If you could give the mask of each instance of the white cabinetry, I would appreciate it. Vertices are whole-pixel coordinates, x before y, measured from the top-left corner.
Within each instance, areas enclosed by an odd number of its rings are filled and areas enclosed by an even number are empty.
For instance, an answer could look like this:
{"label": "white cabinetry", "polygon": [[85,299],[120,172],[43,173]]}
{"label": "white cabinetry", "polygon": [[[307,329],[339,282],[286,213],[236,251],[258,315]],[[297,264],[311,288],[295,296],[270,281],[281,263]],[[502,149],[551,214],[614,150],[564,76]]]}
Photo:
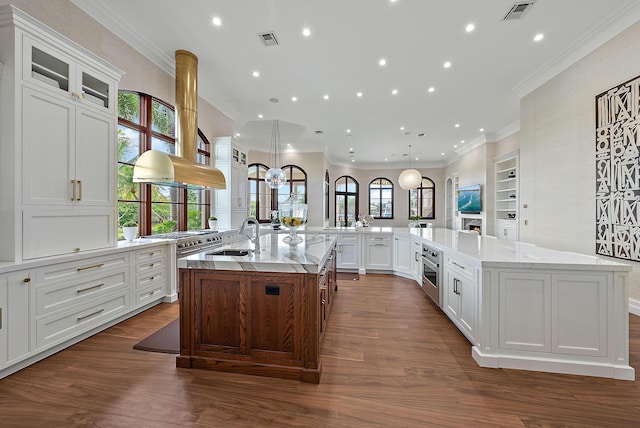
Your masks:
{"label": "white cabinetry", "polygon": [[247,161],[247,153],[246,149],[240,146],[230,137],[222,137],[214,140],[216,164],[215,165],[225,176],[227,187],[226,189],[216,189],[214,192],[214,205],[212,211],[218,219],[218,226],[222,229],[236,229],[240,227],[244,219],[248,216],[247,187],[248,174]]}
{"label": "white cabinetry", "polygon": [[412,262],[413,256],[412,252],[411,239],[410,235],[406,234],[398,234],[393,237],[394,246],[393,253],[393,258],[394,262],[393,267],[395,272],[406,274],[412,274]]}
{"label": "white cabinetry", "polygon": [[120,252],[113,255],[90,258],[47,266],[36,270],[36,291],[35,319],[36,349],[46,348],[74,337],[126,313],[130,308],[130,255],[126,252]]}
{"label": "white cabinetry", "polygon": [[17,261],[116,246],[116,204],[115,193],[116,171],[116,113],[117,83],[122,72],[71,41],[45,27],[13,6],[2,6],[0,10],[0,61],[5,64],[0,86],[3,96],[0,100],[0,127],[3,131],[0,135],[0,180],[5,188],[0,193],[0,211],[4,214],[1,227],[0,260]]}
{"label": "white cabinetry", "polygon": [[518,208],[519,185],[519,162],[518,152],[499,157],[495,159],[495,212],[496,216],[495,225],[495,235],[500,239],[504,239],[514,241],[518,241],[518,232],[519,212]]}
{"label": "white cabinetry", "polygon": [[31,303],[31,271],[21,271],[0,276],[0,369],[18,362],[28,357],[32,349],[30,325],[31,313],[30,309]]}
{"label": "white cabinetry", "polygon": [[445,290],[443,307],[444,311],[465,336],[474,344],[476,339],[477,322],[477,297],[478,275],[479,269],[473,265],[469,263],[445,254],[444,279]]}
{"label": "white cabinetry", "polygon": [[411,266],[412,274],[415,280],[421,285],[422,283],[422,271],[423,267],[422,260],[422,240],[416,237],[412,236],[411,241]]}
{"label": "white cabinetry", "polygon": [[135,260],[134,264],[135,268],[135,284],[133,300],[134,307],[139,307],[165,296],[167,292],[167,280],[168,276],[165,249],[161,247],[156,247],[151,249],[139,250],[134,253]]}
{"label": "white cabinetry", "polygon": [[393,262],[392,253],[393,249],[392,244],[392,235],[388,234],[381,234],[377,233],[374,235],[365,235],[365,268],[368,270],[389,270],[393,269]]}
{"label": "white cabinetry", "polygon": [[340,270],[358,270],[361,266],[361,235],[355,233],[353,234],[338,234],[337,239],[337,260],[336,267]]}

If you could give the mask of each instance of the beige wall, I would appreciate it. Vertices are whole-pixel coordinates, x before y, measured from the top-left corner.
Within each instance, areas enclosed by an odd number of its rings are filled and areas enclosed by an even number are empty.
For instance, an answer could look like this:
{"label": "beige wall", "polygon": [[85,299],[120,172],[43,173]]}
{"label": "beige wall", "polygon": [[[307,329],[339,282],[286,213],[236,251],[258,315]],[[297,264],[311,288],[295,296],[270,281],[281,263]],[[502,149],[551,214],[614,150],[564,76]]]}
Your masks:
{"label": "beige wall", "polygon": [[[595,96],[640,74],[640,23],[637,23],[521,100],[520,164],[521,168],[521,203],[527,203],[529,208],[522,210],[521,218],[530,221],[528,226],[521,225],[520,232],[521,240],[552,248],[595,255]],[[640,300],[639,263],[633,263],[635,271],[632,277],[631,296]]]}

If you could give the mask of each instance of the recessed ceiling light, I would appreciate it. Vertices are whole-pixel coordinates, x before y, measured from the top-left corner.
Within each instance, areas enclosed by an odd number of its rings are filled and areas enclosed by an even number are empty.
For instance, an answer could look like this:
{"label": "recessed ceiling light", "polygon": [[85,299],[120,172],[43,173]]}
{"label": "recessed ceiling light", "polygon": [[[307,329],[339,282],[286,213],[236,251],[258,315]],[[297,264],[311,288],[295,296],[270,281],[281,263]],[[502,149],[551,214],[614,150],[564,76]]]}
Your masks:
{"label": "recessed ceiling light", "polygon": [[443,156],[446,154],[443,152],[440,154]]}
{"label": "recessed ceiling light", "polygon": [[463,144],[465,143],[465,140],[461,140],[460,143]]}
{"label": "recessed ceiling light", "polygon": [[398,94],[398,90],[397,89],[393,89],[392,92],[393,95],[397,95]]}
{"label": "recessed ceiling light", "polygon": [[263,115],[262,114],[258,114],[258,118],[262,119],[263,117]]}
{"label": "recessed ceiling light", "polygon": [[352,146],[351,148],[350,146],[349,151],[352,152],[353,150]]}
{"label": "recessed ceiling light", "polygon": [[385,66],[386,64],[386,59],[383,58],[379,60],[379,65],[381,66]]}
{"label": "recessed ceiling light", "polygon": [[383,160],[386,162],[389,160],[386,158]]}
{"label": "recessed ceiling light", "polygon": [[236,137],[240,137],[241,134],[240,133],[236,133],[235,135]]}
{"label": "recessed ceiling light", "polygon": [[394,3],[398,0],[390,0],[391,3]]}
{"label": "recessed ceiling light", "polygon": [[[346,131],[347,133],[351,133],[351,129],[347,129]],[[350,150],[352,150],[351,148]]]}
{"label": "recessed ceiling light", "polygon": [[459,128],[460,126],[459,122],[458,124],[457,122],[454,126],[455,128]]}
{"label": "recessed ceiling light", "polygon": [[475,28],[475,25],[472,23],[470,23],[466,26],[465,31],[468,32],[473,32]]}
{"label": "recessed ceiling light", "polygon": [[402,127],[401,125],[400,130],[404,130],[405,129],[403,125]]}
{"label": "recessed ceiling light", "polygon": [[357,92],[357,97],[362,97],[363,95],[363,93],[361,92]]}
{"label": "recessed ceiling light", "polygon": [[307,27],[305,27],[302,32],[302,33],[305,37],[309,37],[311,34],[311,32],[309,28]]}
{"label": "recessed ceiling light", "polygon": [[484,132],[484,128],[480,128],[479,131],[480,132]]}
{"label": "recessed ceiling light", "polygon": [[323,96],[324,100],[328,100],[329,99],[329,95],[327,94],[326,94]]}
{"label": "recessed ceiling light", "polygon": [[350,161],[353,163],[356,161],[353,159]]}
{"label": "recessed ceiling light", "polygon": [[537,42],[541,41],[544,37],[545,36],[541,33],[535,35],[533,40],[536,42]]}
{"label": "recessed ceiling light", "polygon": [[222,23],[220,18],[216,16],[217,17],[213,17],[212,21],[213,25],[217,26],[221,26],[221,22]]}
{"label": "recessed ceiling light", "polygon": [[298,100],[296,96],[292,96],[291,99],[292,102],[297,102]]}
{"label": "recessed ceiling light", "polygon": [[433,93],[435,90],[435,88],[433,87],[429,87],[428,90],[428,92]]}
{"label": "recessed ceiling light", "polygon": [[252,75],[256,78],[260,76],[260,73],[257,71],[253,71]]}
{"label": "recessed ceiling light", "polygon": [[451,66],[452,65],[450,61],[446,61],[443,65],[444,68],[450,68]]}
{"label": "recessed ceiling light", "polygon": [[452,146],[455,148],[456,148],[459,146],[457,145]]}

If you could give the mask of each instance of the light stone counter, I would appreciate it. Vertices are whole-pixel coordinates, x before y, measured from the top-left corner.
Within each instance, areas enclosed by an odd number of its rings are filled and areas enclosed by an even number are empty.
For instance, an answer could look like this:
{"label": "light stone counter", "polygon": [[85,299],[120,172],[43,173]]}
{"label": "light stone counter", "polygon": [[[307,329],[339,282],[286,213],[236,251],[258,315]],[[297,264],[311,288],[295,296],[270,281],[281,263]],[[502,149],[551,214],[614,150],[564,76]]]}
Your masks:
{"label": "light stone counter", "polygon": [[226,249],[254,249],[254,244],[247,240],[237,242],[229,245],[206,251],[178,259],[178,268],[244,271],[303,273],[318,273],[318,267],[323,265],[335,243],[336,239],[336,234],[321,234],[308,232],[301,235],[303,241],[295,246],[288,245],[284,240],[287,234],[268,234],[260,236],[260,252],[244,256],[233,256],[211,255],[210,253],[216,252]]}

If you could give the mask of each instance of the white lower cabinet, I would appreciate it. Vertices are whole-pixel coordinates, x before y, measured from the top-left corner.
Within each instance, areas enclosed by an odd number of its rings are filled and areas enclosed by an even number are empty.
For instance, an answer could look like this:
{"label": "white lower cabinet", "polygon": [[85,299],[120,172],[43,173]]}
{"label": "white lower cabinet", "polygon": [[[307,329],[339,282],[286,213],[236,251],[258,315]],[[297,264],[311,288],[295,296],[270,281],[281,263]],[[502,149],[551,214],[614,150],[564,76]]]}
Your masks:
{"label": "white lower cabinet", "polygon": [[337,240],[337,261],[336,265],[337,269],[346,270],[351,270],[353,269],[358,270],[361,266],[361,234],[339,234]]}
{"label": "white lower cabinet", "polygon": [[412,274],[415,280],[420,284],[422,284],[422,271],[423,267],[422,262],[422,242],[419,238],[413,237],[411,239],[411,268]]}
{"label": "white lower cabinet", "polygon": [[413,258],[411,242],[411,238],[408,234],[406,235],[399,234],[393,236],[393,258],[394,262],[393,265],[394,271],[407,274],[411,274],[412,270],[412,260]]}
{"label": "white lower cabinet", "polygon": [[167,272],[166,253],[164,248],[155,248],[151,249],[140,250],[135,252],[135,284],[133,302],[135,307],[143,306],[166,295],[167,293],[167,283],[168,274]]}
{"label": "white lower cabinet", "polygon": [[130,253],[120,252],[112,255],[90,258],[48,266],[36,270],[36,283],[35,288],[36,298],[35,317],[36,349],[47,347],[67,340],[124,314],[130,309]]}
{"label": "white lower cabinet", "polygon": [[369,235],[365,236],[365,268],[368,270],[393,270],[393,259],[392,254],[393,250],[392,243],[392,235],[387,235],[377,234],[375,235]]}
{"label": "white lower cabinet", "polygon": [[28,357],[33,349],[31,337],[30,323],[31,315],[31,271],[20,271],[0,276],[0,369],[18,362]]}
{"label": "white lower cabinet", "polygon": [[464,261],[445,254],[444,281],[445,290],[444,295],[443,310],[466,337],[475,345],[476,339],[476,334],[478,322],[477,317],[478,312],[477,307],[477,298],[478,268]]}

